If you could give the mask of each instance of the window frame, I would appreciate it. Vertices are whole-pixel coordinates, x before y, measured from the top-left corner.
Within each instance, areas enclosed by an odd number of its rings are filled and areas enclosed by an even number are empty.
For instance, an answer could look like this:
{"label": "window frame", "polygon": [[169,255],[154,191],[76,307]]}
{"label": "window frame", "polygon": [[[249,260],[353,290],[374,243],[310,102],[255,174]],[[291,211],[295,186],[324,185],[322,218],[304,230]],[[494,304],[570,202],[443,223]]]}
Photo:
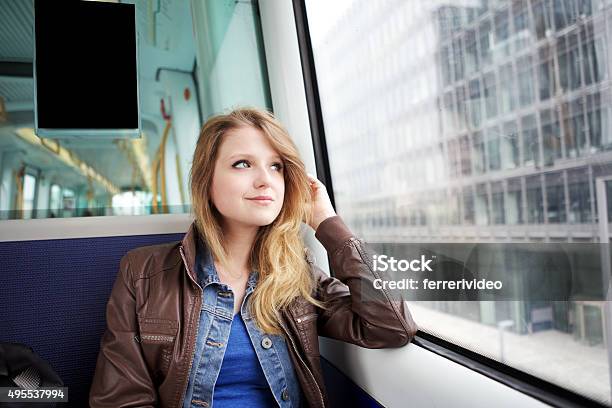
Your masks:
{"label": "window frame", "polygon": [[[545,403],[560,407],[591,406],[604,406],[582,395],[487,357],[431,334],[418,330],[414,339],[413,344],[444,357]],[[318,178],[326,185],[332,204],[335,209],[334,192],[331,176],[320,100],[313,53],[308,23],[305,0],[292,0],[298,40],[298,46],[305,89],[308,114]],[[482,65],[487,65],[485,59],[481,58]],[[523,211],[523,218],[527,216]],[[461,222],[464,223],[463,216]]]}

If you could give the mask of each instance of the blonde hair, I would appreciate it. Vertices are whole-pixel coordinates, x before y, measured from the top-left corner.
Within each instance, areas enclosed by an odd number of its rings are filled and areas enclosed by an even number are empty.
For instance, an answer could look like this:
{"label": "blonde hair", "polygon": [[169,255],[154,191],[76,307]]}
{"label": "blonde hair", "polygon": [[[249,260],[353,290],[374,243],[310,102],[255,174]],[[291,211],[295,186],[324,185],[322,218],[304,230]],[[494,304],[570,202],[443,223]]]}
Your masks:
{"label": "blonde hair", "polygon": [[270,112],[254,108],[238,108],[227,114],[212,116],[202,127],[195,149],[190,175],[192,206],[198,231],[214,259],[227,269],[229,263],[220,222],[220,214],[211,202],[211,186],[217,155],[225,133],[230,130],[247,126],[253,127],[261,131],[281,158],[284,169],[285,194],[282,208],[276,219],[270,224],[259,228],[254,241],[249,262],[250,268],[258,271],[258,281],[249,303],[250,311],[260,329],[271,334],[281,334],[278,311],[300,296],[318,307],[325,308],[323,304],[312,296],[315,284],[305,254],[306,249],[300,234],[301,222],[312,219],[310,188],[304,165],[297,149],[289,134]]}

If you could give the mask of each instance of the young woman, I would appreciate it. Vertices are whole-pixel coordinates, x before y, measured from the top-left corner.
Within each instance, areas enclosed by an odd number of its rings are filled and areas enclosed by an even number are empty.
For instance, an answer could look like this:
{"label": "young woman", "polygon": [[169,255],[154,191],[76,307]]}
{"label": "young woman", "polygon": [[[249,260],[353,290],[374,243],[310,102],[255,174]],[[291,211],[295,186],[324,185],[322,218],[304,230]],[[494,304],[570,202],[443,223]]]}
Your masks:
{"label": "young woman", "polygon": [[[364,288],[370,287],[380,273],[373,270],[363,241],[355,237],[334,210],[324,185],[307,173],[295,145],[282,125],[268,112],[256,109],[237,109],[228,114],[213,117],[204,125],[196,145],[190,176],[192,200],[195,221],[181,242],[138,248],[128,252],[121,260],[120,270],[107,305],[107,329],[102,339],[90,396],[91,407],[161,406],[166,407],[325,407],[329,406],[323,381],[318,344],[319,335],[370,348],[399,347],[411,341],[417,329],[404,302],[393,300],[387,291],[374,291],[366,301]],[[329,255],[336,278],[329,277],[314,263],[301,238],[301,226],[303,222],[312,228]]]}

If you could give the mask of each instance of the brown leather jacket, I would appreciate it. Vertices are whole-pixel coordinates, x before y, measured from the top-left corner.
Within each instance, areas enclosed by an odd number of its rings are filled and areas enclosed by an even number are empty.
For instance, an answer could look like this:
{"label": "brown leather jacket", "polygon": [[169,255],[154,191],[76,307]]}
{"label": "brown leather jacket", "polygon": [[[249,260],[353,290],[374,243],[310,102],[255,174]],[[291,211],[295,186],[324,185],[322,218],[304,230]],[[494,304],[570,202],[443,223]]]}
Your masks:
{"label": "brown leather jacket", "polygon": [[[182,407],[196,342],[196,326],[202,300],[202,290],[197,283],[195,268],[195,227],[193,224],[181,242],[137,248],[128,252],[121,260],[120,269],[106,308],[107,328],[102,338],[89,399],[91,407]],[[315,235],[327,251],[335,277],[330,277],[314,264],[310,254],[306,256],[317,284],[315,297],[326,302],[329,310],[320,310],[300,297],[280,313],[290,354],[305,398],[304,405],[312,407],[329,407],[320,364],[318,336],[324,336],[369,348],[399,347],[408,344],[418,330],[405,304],[391,299],[386,291],[376,291],[379,295],[364,301],[360,299],[362,284],[370,284],[381,273],[372,269],[371,255],[366,253],[364,242],[354,236],[338,215],[323,221],[318,227]]]}

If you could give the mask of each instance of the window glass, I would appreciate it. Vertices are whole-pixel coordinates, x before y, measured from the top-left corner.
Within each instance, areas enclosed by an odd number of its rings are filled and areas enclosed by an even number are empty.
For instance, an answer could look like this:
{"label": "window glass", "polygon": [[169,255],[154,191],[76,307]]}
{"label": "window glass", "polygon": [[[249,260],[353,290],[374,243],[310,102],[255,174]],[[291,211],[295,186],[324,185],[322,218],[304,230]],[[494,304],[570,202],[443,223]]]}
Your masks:
{"label": "window glass", "polygon": [[492,219],[493,224],[505,224],[505,204],[503,186],[502,182],[491,183],[491,197]]}
{"label": "window glass", "polygon": [[470,144],[468,136],[462,136],[459,142],[460,144],[460,155],[461,171],[462,175],[470,175],[472,170]]}
{"label": "window glass", "polygon": [[499,132],[498,127],[491,127],[486,130],[487,142],[488,170],[491,171],[499,170],[501,167],[500,144],[500,136]]}
{"label": "window glass", "polygon": [[32,218],[32,214],[35,207],[36,185],[36,177],[31,174],[25,174],[23,185],[23,193],[22,198],[23,204],[24,218]]}
{"label": "window glass", "polygon": [[556,94],[557,82],[556,77],[560,76],[560,72],[555,71],[554,64],[553,50],[545,43],[538,51],[539,83],[539,96],[541,101],[544,101]]}
{"label": "window glass", "polygon": [[551,15],[551,0],[535,0],[531,1],[533,12],[534,25],[536,29],[536,36],[538,40],[539,40],[551,34],[553,25]]}
{"label": "window glass", "polygon": [[524,56],[526,57],[519,58],[517,62],[518,91],[519,95],[518,98],[520,106],[527,106],[533,103],[534,99],[534,85],[533,64],[531,56]]}
{"label": "window glass", "polygon": [[464,75],[465,59],[463,56],[463,45],[462,36],[452,41],[453,58],[454,66],[454,74],[455,72],[454,80],[459,81],[463,79]]}
{"label": "window glass", "polygon": [[561,157],[562,150],[561,129],[558,120],[558,114],[556,110],[546,109],[540,112],[540,118],[542,137],[542,142],[544,161],[544,165],[552,166],[555,162],[555,160]]}
{"label": "window glass", "polygon": [[488,119],[492,118],[496,116],[498,111],[497,106],[498,100],[497,98],[495,73],[490,72],[485,74],[483,80],[484,94],[486,110],[486,115]]}
{"label": "window glass", "polygon": [[459,173],[459,169],[460,163],[459,157],[458,140],[450,140],[448,143],[448,154],[449,172],[450,177],[454,178],[458,177]]}
{"label": "window glass", "polygon": [[496,58],[502,58],[509,55],[511,50],[509,38],[510,38],[509,13],[509,7],[502,7],[499,11],[495,13],[494,19],[495,23],[495,40]]}
{"label": "window glass", "polygon": [[507,114],[515,108],[515,96],[516,90],[515,86],[516,78],[513,72],[512,64],[508,63],[500,68],[499,74],[500,82],[501,96],[500,94],[501,102],[501,114]]}
{"label": "window glass", "polygon": [[476,225],[488,225],[490,222],[490,208],[486,184],[480,184],[476,186],[475,203],[474,207],[475,209]]}
{"label": "window glass", "polygon": [[540,158],[540,145],[538,137],[538,130],[535,115],[531,114],[521,118],[522,138],[523,164],[525,166],[529,166],[538,165]]}
{"label": "window glass", "polygon": [[533,224],[544,222],[544,214],[542,188],[540,176],[531,176],[526,179],[527,215],[528,213],[527,222]]}
{"label": "window glass", "polygon": [[[34,25],[33,1],[6,2],[0,0],[0,16],[16,24],[6,25],[0,33],[0,42],[5,47],[1,60],[15,62],[21,75],[0,75],[0,106],[6,106],[6,121],[0,121],[0,219],[177,213],[188,213],[191,207],[188,180],[193,153],[202,123],[210,116],[243,105],[272,109],[257,2],[243,1],[181,1],[124,0],[120,2],[135,4],[138,39],[138,76],[141,118],[141,137],[137,139],[121,139],[94,140],[80,137],[39,138],[34,132],[34,91],[32,71],[26,68],[33,63]],[[31,196],[33,183],[30,176],[18,176],[23,165],[37,167],[39,171],[35,196]],[[57,95],[57,103],[61,103],[61,95]],[[109,116],[114,109],[109,105]]]}
{"label": "window glass", "polygon": [[521,179],[508,179],[507,184],[507,196],[505,208],[506,213],[505,220],[508,225],[521,224],[524,222],[523,213],[523,195]]}
{"label": "window glass", "polygon": [[528,47],[534,40],[533,26],[529,18],[528,0],[523,0],[512,1],[512,12],[514,20],[514,29],[515,49],[519,52]]}
{"label": "window glass", "polygon": [[64,189],[62,197],[62,217],[71,217],[75,216],[76,204],[77,197],[72,189]]}
{"label": "window glass", "polygon": [[458,129],[465,130],[467,126],[468,120],[468,115],[465,85],[461,85],[456,87],[456,95],[457,111],[457,115]]}
{"label": "window glass", "polygon": [[445,134],[452,134],[457,128],[457,120],[455,108],[454,96],[452,92],[445,92],[443,99],[443,107],[442,111],[444,130]]}
{"label": "window glass", "polygon": [[481,61],[483,66],[486,66],[490,64],[492,60],[491,50],[492,34],[492,30],[490,20],[490,15],[484,17],[483,21],[479,27],[480,50],[481,56]]}
{"label": "window glass", "polygon": [[568,179],[569,209],[568,222],[573,223],[582,223],[587,224],[592,222],[591,203],[592,205],[588,169],[579,168],[569,171],[567,175]]}
{"label": "window glass", "polygon": [[547,212],[546,214],[548,223],[561,223],[566,222],[566,210],[565,206],[566,202],[565,197],[565,185],[563,177],[563,173],[548,173],[545,178],[547,205]]}
{"label": "window glass", "polygon": [[[420,329],[610,406],[609,353],[604,335],[605,303],[595,296],[603,290],[602,276],[610,276],[602,259],[598,213],[612,213],[612,183],[605,184],[609,208],[598,209],[595,181],[612,177],[610,113],[611,95],[607,71],[612,22],[612,2],[581,0],[527,0],[459,2],[349,0],[329,2],[305,0],[336,207],[352,230],[381,254],[392,244],[402,260],[434,253],[439,262],[431,277],[485,276],[506,281],[514,296],[511,300],[492,300],[484,289],[470,299],[422,299],[404,291]],[[412,159],[387,181],[391,188],[382,190],[383,171],[399,151]],[[552,288],[558,293],[593,294],[589,301],[569,297],[548,299],[537,296],[539,288]],[[400,88],[402,96],[391,106],[386,102]],[[398,58],[401,73],[386,62]],[[405,24],[389,24],[400,15]],[[355,156],[372,158],[356,162]],[[346,174],[359,175],[348,181]]]}
{"label": "window glass", "polygon": [[49,208],[50,212],[49,217],[52,218],[58,217],[62,205],[61,194],[62,194],[60,186],[56,184],[52,184],[50,191],[50,197]]}
{"label": "window glass", "polygon": [[479,71],[479,57],[476,38],[476,32],[473,30],[471,30],[466,33],[466,72],[469,77],[475,72]]}
{"label": "window glass", "polygon": [[519,151],[519,136],[517,123],[514,121],[510,121],[503,124],[502,132],[500,142],[500,152],[502,167],[506,169],[516,168],[520,164]]}
{"label": "window glass", "polygon": [[465,224],[474,224],[475,220],[475,213],[474,200],[473,189],[470,187],[468,187],[463,189],[464,216],[464,220]]}
{"label": "window glass", "polygon": [[585,108],[584,100],[581,98],[576,98],[568,103],[564,103],[561,107],[563,116],[564,117],[565,143],[566,153],[568,157],[574,158],[586,153],[586,138],[587,132],[584,112]]}
{"label": "window glass", "polygon": [[473,135],[473,152],[474,158],[473,162],[475,174],[482,174],[485,170],[485,145],[483,136],[481,132],[475,132]]}
{"label": "window glass", "polygon": [[480,84],[478,79],[475,79],[469,82],[470,111],[471,115],[471,127],[476,128],[480,127],[481,123],[481,101],[482,103],[480,88]]}

